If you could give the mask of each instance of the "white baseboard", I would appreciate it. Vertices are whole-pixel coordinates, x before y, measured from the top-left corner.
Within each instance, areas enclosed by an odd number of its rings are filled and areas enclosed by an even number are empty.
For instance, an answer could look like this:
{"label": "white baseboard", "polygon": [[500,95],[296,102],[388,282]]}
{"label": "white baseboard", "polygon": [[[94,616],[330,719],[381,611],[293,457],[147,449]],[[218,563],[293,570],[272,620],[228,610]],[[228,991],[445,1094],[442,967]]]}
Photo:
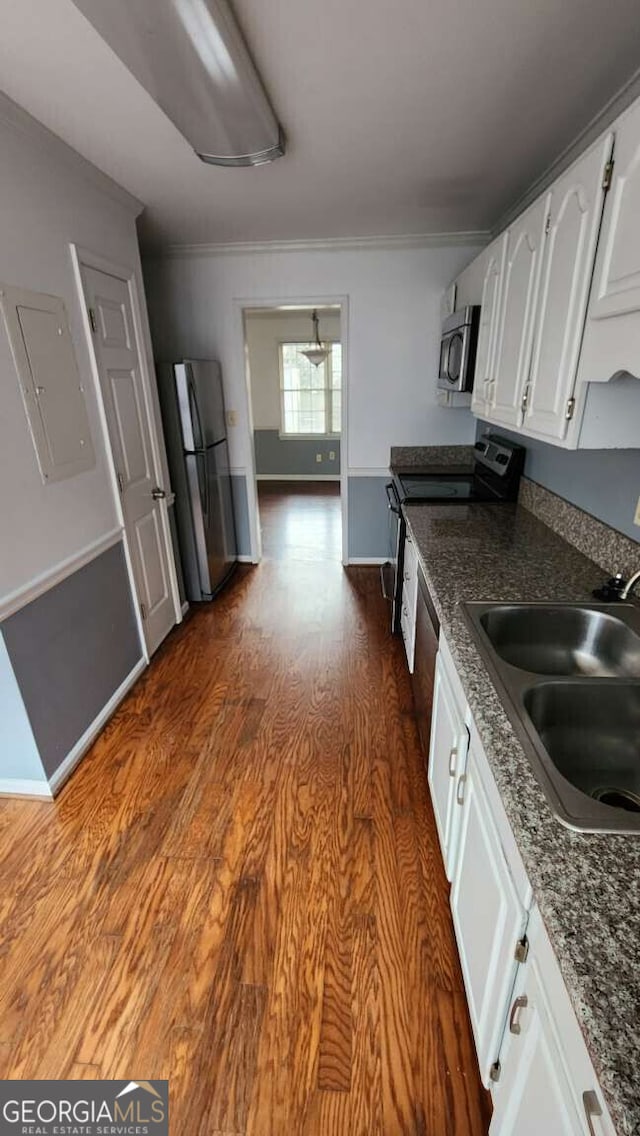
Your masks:
{"label": "white baseboard", "polygon": [[279,481],[310,482],[314,481],[327,482],[339,482],[341,479],[339,474],[329,475],[290,474],[288,474],[256,474],[256,481]]}
{"label": "white baseboard", "polygon": [[364,566],[380,566],[388,562],[388,558],[362,557],[348,557],[347,566],[355,565]]}
{"label": "white baseboard", "polygon": [[254,564],[259,562],[255,561],[251,555],[243,555],[237,555],[237,562],[243,564]]}
{"label": "white baseboard", "polygon": [[46,781],[6,778],[0,779],[0,796],[4,797],[8,796],[23,797],[35,797],[46,800],[53,800],[53,794],[49,785]]}
{"label": "white baseboard", "polygon": [[142,658],[134,667],[78,741],[59,767],[55,771],[49,780],[49,785],[52,795],[56,795],[107,722],[148,664]]}
{"label": "white baseboard", "polygon": [[190,606],[188,601],[184,601],[181,606],[182,616],[184,617],[189,609],[189,605]]}

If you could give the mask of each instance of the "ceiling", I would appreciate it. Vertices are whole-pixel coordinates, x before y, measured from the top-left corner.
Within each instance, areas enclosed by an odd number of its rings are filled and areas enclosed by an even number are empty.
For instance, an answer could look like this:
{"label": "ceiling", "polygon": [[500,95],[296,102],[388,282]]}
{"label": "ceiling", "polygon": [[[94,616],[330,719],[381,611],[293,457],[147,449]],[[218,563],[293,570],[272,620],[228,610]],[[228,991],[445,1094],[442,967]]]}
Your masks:
{"label": "ceiling", "polygon": [[454,0],[323,0],[322,4],[288,0],[234,0],[234,7],[289,143],[287,155],[271,165],[244,169],[222,169],[202,164],[181,135],[74,6],[71,0],[1,0],[0,79],[7,94],[147,205],[140,226],[143,246],[453,232],[493,228],[503,213],[616,92],[639,65],[640,41],[637,0]]}

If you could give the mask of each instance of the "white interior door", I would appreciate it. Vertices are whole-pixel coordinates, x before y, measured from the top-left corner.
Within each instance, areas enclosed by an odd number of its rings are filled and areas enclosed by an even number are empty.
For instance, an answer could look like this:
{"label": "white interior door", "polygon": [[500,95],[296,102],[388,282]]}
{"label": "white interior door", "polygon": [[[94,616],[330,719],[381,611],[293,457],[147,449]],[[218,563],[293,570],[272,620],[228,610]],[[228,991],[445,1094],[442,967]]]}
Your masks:
{"label": "white interior door", "polygon": [[166,532],[161,512],[165,508],[164,491],[158,483],[152,452],[149,410],[144,388],[129,289],[127,281],[102,271],[82,265],[82,276],[85,298],[90,310],[94,346],[113,458],[116,468],[125,527],[148,654],[152,654],[176,622]]}

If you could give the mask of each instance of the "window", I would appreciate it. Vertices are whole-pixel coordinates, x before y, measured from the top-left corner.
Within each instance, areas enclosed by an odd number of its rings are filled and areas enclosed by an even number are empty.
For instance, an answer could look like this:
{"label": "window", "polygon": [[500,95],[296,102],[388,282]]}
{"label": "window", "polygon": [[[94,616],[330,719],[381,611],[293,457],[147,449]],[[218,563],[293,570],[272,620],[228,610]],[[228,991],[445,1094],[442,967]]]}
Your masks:
{"label": "window", "polygon": [[342,351],[340,343],[333,343],[327,359],[316,368],[301,352],[314,345],[310,343],[280,343],[281,433],[285,436],[296,436],[339,435],[341,418]]}

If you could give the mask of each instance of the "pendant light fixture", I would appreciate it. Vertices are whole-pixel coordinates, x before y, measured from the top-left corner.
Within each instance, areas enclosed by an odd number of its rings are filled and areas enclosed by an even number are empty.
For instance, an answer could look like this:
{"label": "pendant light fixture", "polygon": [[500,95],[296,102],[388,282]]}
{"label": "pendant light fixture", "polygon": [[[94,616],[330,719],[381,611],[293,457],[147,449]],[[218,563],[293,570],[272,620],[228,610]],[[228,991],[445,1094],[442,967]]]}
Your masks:
{"label": "pendant light fixture", "polygon": [[311,317],[314,328],[315,342],[314,346],[301,352],[313,365],[317,367],[326,360],[330,352],[330,347],[323,347],[319,337],[319,319],[317,310],[314,310]]}

